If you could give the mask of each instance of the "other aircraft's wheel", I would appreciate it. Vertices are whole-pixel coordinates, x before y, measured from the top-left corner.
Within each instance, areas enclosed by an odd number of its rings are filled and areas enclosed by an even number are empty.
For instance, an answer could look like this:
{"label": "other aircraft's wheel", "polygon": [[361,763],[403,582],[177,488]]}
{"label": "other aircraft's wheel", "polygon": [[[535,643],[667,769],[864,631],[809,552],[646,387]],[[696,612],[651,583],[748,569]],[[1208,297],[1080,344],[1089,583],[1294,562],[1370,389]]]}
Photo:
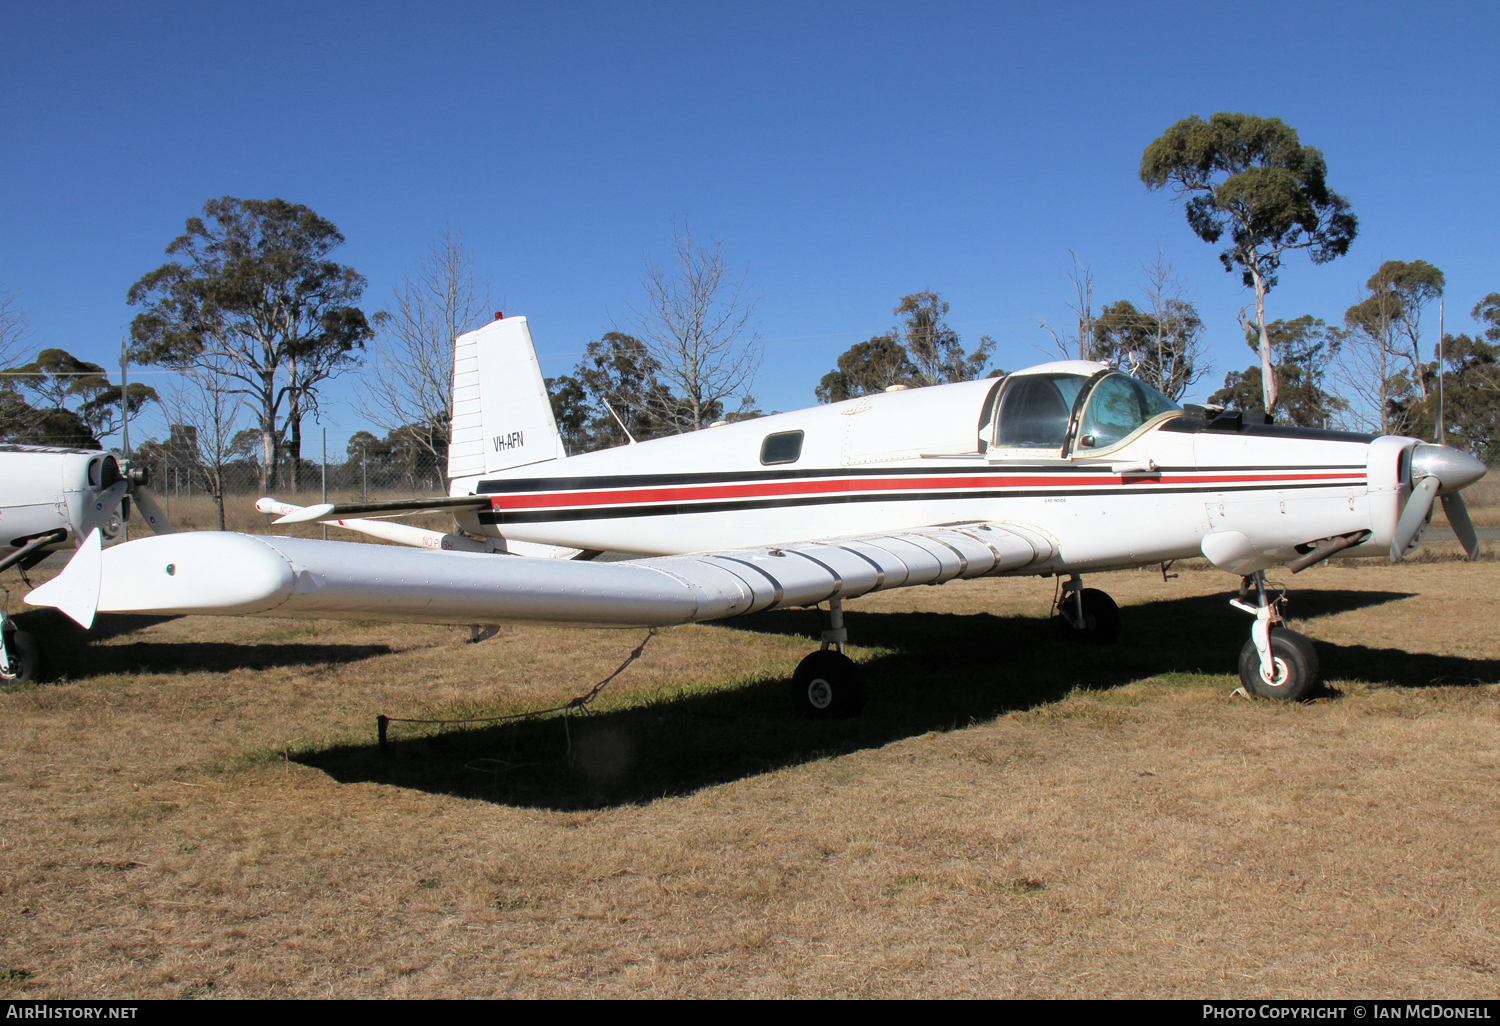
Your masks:
{"label": "other aircraft's wheel", "polygon": [[866,699],[865,686],[856,664],[846,656],[832,648],[812,653],[802,660],[793,674],[792,683],[793,699],[800,713],[815,718],[845,717],[855,715],[863,709]]}
{"label": "other aircraft's wheel", "polygon": [[1275,667],[1275,680],[1266,680],[1261,671],[1260,658],[1252,638],[1242,649],[1239,664],[1240,677],[1246,690],[1257,697],[1294,701],[1305,698],[1318,683],[1319,661],[1312,643],[1302,635],[1279,627],[1272,627],[1270,634],[1270,645]]}
{"label": "other aircraft's wheel", "polygon": [[1077,615],[1076,600],[1071,596],[1065,596],[1059,605],[1060,626],[1065,636],[1082,643],[1109,644],[1117,642],[1121,634],[1122,620],[1119,607],[1107,593],[1096,589],[1083,589],[1081,594],[1083,615],[1083,625],[1081,629],[1077,626]]}
{"label": "other aircraft's wheel", "polygon": [[32,633],[20,630],[7,631],[4,640],[10,668],[8,672],[0,670],[0,684],[6,685],[31,682],[40,678],[42,669],[40,649]]}

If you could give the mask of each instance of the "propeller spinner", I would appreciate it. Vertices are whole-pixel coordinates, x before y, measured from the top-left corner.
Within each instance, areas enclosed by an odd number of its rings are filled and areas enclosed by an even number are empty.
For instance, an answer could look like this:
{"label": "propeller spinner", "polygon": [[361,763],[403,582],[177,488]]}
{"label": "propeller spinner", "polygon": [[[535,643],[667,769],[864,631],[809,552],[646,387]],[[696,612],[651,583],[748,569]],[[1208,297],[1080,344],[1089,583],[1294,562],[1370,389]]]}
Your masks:
{"label": "propeller spinner", "polygon": [[1398,518],[1390,550],[1390,562],[1398,562],[1417,539],[1420,532],[1430,519],[1435,501],[1438,497],[1442,498],[1445,513],[1460,543],[1471,559],[1477,558],[1479,549],[1477,537],[1460,490],[1484,477],[1488,469],[1480,460],[1445,445],[1419,444],[1412,449],[1411,468],[1412,492]]}

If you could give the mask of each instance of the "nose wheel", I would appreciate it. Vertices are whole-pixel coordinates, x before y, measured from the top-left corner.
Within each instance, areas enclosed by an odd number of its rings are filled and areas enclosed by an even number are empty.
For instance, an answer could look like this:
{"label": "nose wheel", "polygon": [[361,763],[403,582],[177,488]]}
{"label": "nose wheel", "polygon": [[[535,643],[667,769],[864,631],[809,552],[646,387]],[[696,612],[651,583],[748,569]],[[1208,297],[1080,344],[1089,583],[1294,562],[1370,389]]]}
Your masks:
{"label": "nose wheel", "polygon": [[[1320,669],[1317,654],[1310,640],[1282,626],[1280,606],[1285,596],[1268,601],[1263,571],[1257,572],[1243,579],[1240,599],[1231,600],[1231,605],[1257,617],[1251,629],[1251,638],[1242,649],[1239,660],[1239,673],[1244,690],[1251,696],[1291,701],[1304,699],[1318,686]],[[1253,589],[1253,601],[1247,601]]]}
{"label": "nose wheel", "polygon": [[1268,675],[1263,669],[1260,653],[1254,639],[1247,641],[1240,654],[1239,673],[1244,689],[1255,697],[1295,701],[1306,697],[1317,684],[1319,673],[1319,661],[1313,645],[1306,637],[1281,627],[1273,627],[1268,634],[1272,669]]}

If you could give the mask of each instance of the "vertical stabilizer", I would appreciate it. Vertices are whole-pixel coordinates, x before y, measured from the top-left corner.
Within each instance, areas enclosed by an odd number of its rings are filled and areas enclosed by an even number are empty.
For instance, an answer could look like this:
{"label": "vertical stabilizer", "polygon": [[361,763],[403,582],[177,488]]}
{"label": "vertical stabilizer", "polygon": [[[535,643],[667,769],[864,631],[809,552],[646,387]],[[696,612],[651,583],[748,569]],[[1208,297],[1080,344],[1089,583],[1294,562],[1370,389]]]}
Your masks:
{"label": "vertical stabilizer", "polygon": [[448,472],[449,479],[472,477],[565,456],[525,317],[510,317],[495,321],[456,339],[452,428],[450,438]]}

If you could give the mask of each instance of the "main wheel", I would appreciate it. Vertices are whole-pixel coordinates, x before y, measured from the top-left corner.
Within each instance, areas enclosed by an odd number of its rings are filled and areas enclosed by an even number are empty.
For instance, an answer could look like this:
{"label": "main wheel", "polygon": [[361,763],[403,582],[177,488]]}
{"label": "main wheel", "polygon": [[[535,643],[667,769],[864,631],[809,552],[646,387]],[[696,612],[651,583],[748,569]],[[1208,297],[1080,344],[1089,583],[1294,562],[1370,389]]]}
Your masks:
{"label": "main wheel", "polygon": [[1240,677],[1247,692],[1257,697],[1294,701],[1304,699],[1318,685],[1319,661],[1312,643],[1301,635],[1281,627],[1272,627],[1270,634],[1270,646],[1275,668],[1275,679],[1267,680],[1262,674],[1259,654],[1252,638],[1242,649],[1239,662]]}
{"label": "main wheel", "polygon": [[40,649],[31,633],[20,630],[13,630],[5,633],[4,640],[9,666],[9,671],[0,670],[0,682],[6,685],[31,682],[40,678],[42,667]]}
{"label": "main wheel", "polygon": [[1096,589],[1083,589],[1081,593],[1083,620],[1081,629],[1077,624],[1077,601],[1070,595],[1065,595],[1058,606],[1061,631],[1071,639],[1082,643],[1111,644],[1118,641],[1122,627],[1122,617],[1118,606],[1108,594]]}
{"label": "main wheel", "polygon": [[863,709],[866,699],[866,690],[857,666],[848,657],[832,648],[812,653],[802,660],[794,672],[792,680],[792,697],[798,711],[807,716],[817,718],[845,717],[855,715]]}

